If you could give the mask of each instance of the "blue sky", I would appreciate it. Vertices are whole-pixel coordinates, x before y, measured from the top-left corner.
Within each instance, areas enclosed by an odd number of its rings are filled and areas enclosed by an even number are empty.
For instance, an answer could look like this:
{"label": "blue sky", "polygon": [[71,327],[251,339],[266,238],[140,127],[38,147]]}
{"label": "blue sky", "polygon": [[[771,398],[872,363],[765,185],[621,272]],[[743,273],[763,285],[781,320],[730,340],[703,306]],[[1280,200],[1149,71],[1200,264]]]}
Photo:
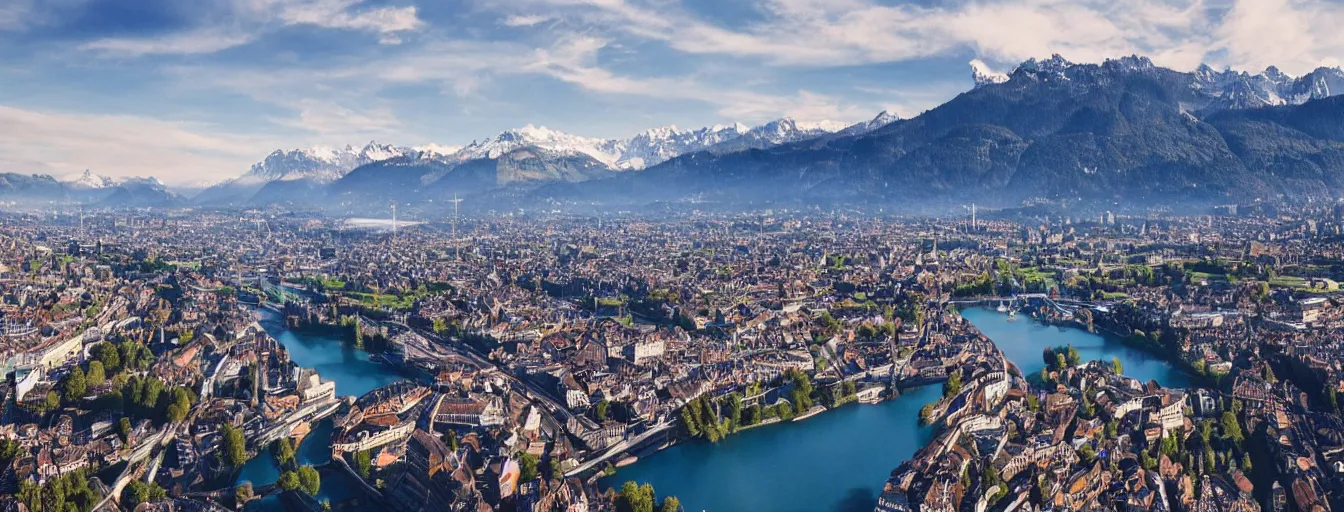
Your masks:
{"label": "blue sky", "polygon": [[1138,53],[1171,68],[1190,70],[1202,62],[1256,72],[1271,64],[1296,75],[1344,56],[1344,6],[1325,0],[197,0],[0,0],[0,172],[46,173],[61,177],[87,169],[110,176],[155,175],[168,182],[214,181],[237,175],[275,148],[357,144],[373,140],[401,145],[461,145],[530,123],[591,137],[626,137],[651,127],[673,124],[686,128],[739,121],[752,125],[787,115],[803,120],[862,121],[885,109],[909,118],[972,87],[968,62],[975,58],[1006,72],[1023,60],[1058,53],[1079,63]]}

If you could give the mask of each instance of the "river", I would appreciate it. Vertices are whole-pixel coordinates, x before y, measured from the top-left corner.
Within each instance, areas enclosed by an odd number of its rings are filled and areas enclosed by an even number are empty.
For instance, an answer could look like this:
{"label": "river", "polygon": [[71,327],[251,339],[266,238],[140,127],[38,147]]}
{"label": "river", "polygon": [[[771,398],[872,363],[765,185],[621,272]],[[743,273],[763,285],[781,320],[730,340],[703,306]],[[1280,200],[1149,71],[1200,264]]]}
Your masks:
{"label": "river", "polygon": [[[615,476],[602,481],[613,488],[628,480],[651,483],[661,496],[678,495],[687,511],[871,512],[887,474],[931,439],[932,428],[918,426],[918,409],[941,396],[939,385],[908,390],[899,398],[874,405],[850,405],[798,422],[782,423],[745,431],[715,444],[699,441],[679,444],[619,470]],[[1073,345],[1086,361],[1120,359],[1126,374],[1144,381],[1152,379],[1169,388],[1190,386],[1190,378],[1158,357],[1130,347],[1113,336],[1088,333],[1080,328],[1043,325],[1024,315],[1012,320],[990,309],[974,308],[961,312],[1029,376],[1045,366],[1040,354],[1046,347]],[[275,312],[261,310],[262,327],[288,348],[292,360],[302,366],[317,369],[324,379],[336,381],[337,394],[357,396],[402,378],[393,368],[370,361],[368,353],[351,347],[338,338],[288,330]],[[319,423],[297,450],[301,464],[323,464],[329,459],[330,420]],[[236,480],[262,484],[274,481],[280,473],[268,451],[247,463]],[[327,472],[318,498],[336,503],[352,497],[346,477]],[[278,501],[272,497],[249,508],[268,511],[280,509]]]}
{"label": "river", "polygon": [[[767,511],[791,512],[872,511],[887,475],[931,439],[932,429],[918,426],[918,410],[941,396],[940,386],[926,386],[877,405],[848,405],[798,423],[777,424],[740,433],[715,444],[702,441],[684,442],[618,470],[616,475],[602,481],[613,488],[628,480],[651,483],[660,496],[677,495],[687,511],[732,512]],[[1047,326],[1023,315],[1010,321],[1006,315],[988,309],[974,308],[961,312],[1028,375],[1045,367],[1041,354],[1045,347],[1073,345],[1085,360],[1121,360],[1126,374],[1145,381],[1153,378],[1166,387],[1187,387],[1191,378],[1157,357],[1129,347],[1113,336],[1089,333],[1080,328]]]}
{"label": "river", "polygon": [[[341,396],[360,396],[373,389],[402,379],[395,369],[387,365],[371,361],[368,352],[354,348],[337,337],[290,330],[284,324],[280,314],[261,307],[258,311],[263,329],[287,348],[292,361],[303,367],[316,369],[324,380],[336,381],[336,393]],[[330,440],[333,428],[331,420],[327,419],[316,424],[297,449],[296,457],[300,465],[322,465],[330,460]],[[262,449],[258,455],[246,463],[235,480],[234,485],[250,482],[257,486],[272,483],[279,477],[280,469],[268,450]],[[344,481],[350,477],[339,472],[329,471],[323,473],[323,481],[317,500],[329,500],[334,504],[356,496],[354,482]],[[268,511],[284,510],[276,495],[250,504],[249,510]]]}

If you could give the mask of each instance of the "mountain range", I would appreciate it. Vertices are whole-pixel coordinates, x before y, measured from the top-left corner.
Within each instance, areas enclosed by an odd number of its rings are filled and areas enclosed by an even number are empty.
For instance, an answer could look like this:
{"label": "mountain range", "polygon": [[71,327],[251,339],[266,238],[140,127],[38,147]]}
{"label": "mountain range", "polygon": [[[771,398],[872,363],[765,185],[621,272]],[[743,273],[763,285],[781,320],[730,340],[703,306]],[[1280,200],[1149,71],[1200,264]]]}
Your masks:
{"label": "mountain range", "polygon": [[911,120],[884,113],[860,123],[806,123],[786,118],[750,128],[739,124],[685,130],[672,126],[652,129],[624,139],[594,139],[529,125],[462,146],[399,146],[379,144],[274,151],[238,178],[211,186],[187,201],[152,179],[112,180],[87,172],[61,183],[49,177],[0,174],[0,200],[72,201],[110,205],[299,205],[341,210],[371,208],[387,200],[444,205],[452,195],[479,196],[482,204],[597,203],[641,203],[679,200],[801,202],[861,201],[897,206],[967,201],[1008,206],[1041,201],[1195,205],[1238,201],[1337,197],[1344,186],[1344,97],[1344,71],[1322,67],[1298,78],[1271,67],[1258,74],[1202,66],[1190,73],[1155,66],[1148,58],[1133,56],[1092,64],[1076,64],[1057,56],[1028,60],[1009,73],[996,72],[978,60],[971,62],[973,88]]}

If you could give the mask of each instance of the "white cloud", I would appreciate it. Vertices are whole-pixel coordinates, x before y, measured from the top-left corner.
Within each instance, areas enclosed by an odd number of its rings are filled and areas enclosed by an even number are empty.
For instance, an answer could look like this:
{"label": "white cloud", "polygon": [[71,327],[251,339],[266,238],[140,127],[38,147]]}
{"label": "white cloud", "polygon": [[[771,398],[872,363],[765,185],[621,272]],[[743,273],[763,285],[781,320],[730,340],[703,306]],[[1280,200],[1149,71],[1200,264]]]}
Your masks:
{"label": "white cloud", "polygon": [[41,173],[63,176],[89,169],[104,175],[121,177],[155,175],[176,183],[234,177],[268,151],[266,141],[261,138],[214,132],[210,128],[141,117],[46,112],[0,105],[0,123],[8,128],[0,131],[0,172]]}
{"label": "white cloud", "polygon": [[197,31],[173,34],[161,37],[147,38],[108,38],[92,41],[81,45],[79,49],[129,56],[160,55],[166,54],[183,55],[213,53],[246,44],[255,39],[256,34],[248,33],[229,33],[209,29]]}
{"label": "white cloud", "polygon": [[26,28],[32,14],[33,4],[33,0],[10,0],[0,5],[0,31],[16,31]]}
{"label": "white cloud", "polygon": [[762,19],[731,29],[705,20],[679,8],[677,3],[658,0],[518,0],[498,3],[501,9],[550,9],[549,16],[581,20],[598,34],[622,34],[660,41],[681,52],[758,59],[770,65],[830,67],[895,62],[970,51],[1001,64],[1059,53],[1075,61],[1093,62],[1136,53],[1150,56],[1157,64],[1190,70],[1203,61],[1261,69],[1275,63],[1287,71],[1300,73],[1333,61],[1344,49],[1344,8],[1325,0],[1005,0],[947,2],[926,6],[863,0],[763,0],[757,4]]}
{"label": "white cloud", "polygon": [[[105,38],[82,44],[79,49],[117,55],[134,56],[180,54],[208,54],[251,43],[265,34],[287,26],[313,26],[330,29],[362,31],[377,34],[380,44],[401,44],[402,34],[419,30],[427,25],[420,19],[416,6],[384,6],[369,8],[362,6],[364,0],[232,0],[219,18],[201,20],[201,28],[147,38]],[[4,22],[4,11],[0,9],[0,23]]]}
{"label": "white cloud", "polygon": [[596,37],[577,36],[563,41],[550,49],[537,51],[537,60],[523,69],[527,71],[543,73],[593,92],[646,97],[665,100],[670,99],[690,100],[715,106],[718,114],[730,119],[754,123],[789,116],[801,121],[815,121],[828,120],[851,121],[865,118],[875,113],[851,103],[847,104],[828,96],[804,90],[791,95],[777,95],[754,92],[748,89],[719,87],[707,85],[692,77],[633,77],[616,74],[595,64],[597,51],[607,46],[608,41]]}
{"label": "white cloud", "polygon": [[278,16],[286,25],[298,25],[305,24],[328,28],[372,31],[381,34],[415,31],[421,28],[426,24],[419,18],[416,6],[396,7],[385,6],[370,9],[352,10],[363,0],[310,0],[306,1],[281,1]]}
{"label": "white cloud", "polygon": [[271,117],[271,121],[283,126],[299,129],[316,135],[325,140],[336,139],[354,141],[400,133],[403,126],[391,109],[385,106],[355,110],[329,101],[305,99],[298,102],[294,107],[297,111],[297,116],[290,118]]}
{"label": "white cloud", "polygon": [[540,15],[512,15],[507,17],[501,22],[504,26],[518,28],[534,26],[549,21],[551,17]]}

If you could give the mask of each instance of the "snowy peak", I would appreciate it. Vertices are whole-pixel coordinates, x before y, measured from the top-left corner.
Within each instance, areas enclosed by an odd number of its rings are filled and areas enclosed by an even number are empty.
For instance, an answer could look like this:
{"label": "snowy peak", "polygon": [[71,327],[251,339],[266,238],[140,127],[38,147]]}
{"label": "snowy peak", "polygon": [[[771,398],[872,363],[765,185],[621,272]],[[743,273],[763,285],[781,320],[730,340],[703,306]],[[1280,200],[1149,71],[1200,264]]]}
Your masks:
{"label": "snowy peak", "polygon": [[1272,65],[1257,75],[1228,69],[1220,72],[1202,64],[1193,74],[1193,88],[1211,97],[1214,106],[1224,108],[1253,108],[1304,103],[1309,100],[1330,97],[1344,92],[1344,72],[1337,68],[1321,67],[1301,77],[1292,77]]}
{"label": "snowy peak", "polygon": [[1006,74],[992,70],[987,64],[978,59],[972,59],[969,63],[972,70],[972,76],[974,83],[974,88],[1006,82],[1010,78]]}
{"label": "snowy peak", "polygon": [[773,144],[780,144],[819,136],[837,132],[847,127],[844,123],[831,121],[809,122],[799,122],[789,117],[785,117],[752,129],[747,132],[746,136],[758,138],[763,141]]}
{"label": "snowy peak", "polygon": [[871,120],[860,122],[846,128],[838,133],[840,135],[858,135],[870,132],[878,129],[891,123],[900,120],[899,116],[890,113],[884,110]]}
{"label": "snowy peak", "polygon": [[310,179],[322,182],[330,182],[340,178],[354,168],[370,163],[406,155],[413,150],[372,142],[360,148],[348,145],[343,148],[335,148],[327,146],[316,146],[305,149],[297,149],[288,151],[277,150],[266,157],[263,161],[253,165],[244,178],[250,181],[265,181]]}
{"label": "snowy peak", "polygon": [[739,123],[728,126],[717,125],[696,130],[681,130],[674,126],[650,129],[629,139],[608,141],[608,147],[613,151],[619,153],[618,166],[623,169],[639,169],[660,163],[681,155],[705,150],[715,145],[741,137],[748,129]]}
{"label": "snowy peak", "polygon": [[[1057,54],[1046,60],[1029,59],[1017,67],[1009,78],[1082,80],[1093,84],[1099,73],[1131,73],[1162,74],[1167,77],[1184,76],[1191,86],[1204,100],[1198,108],[1229,109],[1243,109],[1285,105],[1295,105],[1340,94],[1344,89],[1344,72],[1339,68],[1321,67],[1301,77],[1294,77],[1271,65],[1257,74],[1227,69],[1219,71],[1205,64],[1188,73],[1179,73],[1156,66],[1149,58],[1137,55],[1107,60],[1100,64],[1075,64]],[[976,88],[999,82],[999,77],[977,60],[972,60],[971,65]]]}
{"label": "snowy peak", "polygon": [[115,187],[119,185],[119,181],[112,178],[102,176],[94,173],[90,170],[86,170],[81,174],[72,176],[64,182],[72,188],[82,190],[97,190]]}
{"label": "snowy peak", "polygon": [[513,151],[527,147],[535,147],[567,154],[585,154],[609,166],[614,166],[619,157],[604,149],[604,141],[600,139],[592,139],[573,135],[546,127],[529,124],[521,128],[507,130],[492,138],[473,142],[451,156],[453,160],[464,161],[488,158],[498,158]]}

